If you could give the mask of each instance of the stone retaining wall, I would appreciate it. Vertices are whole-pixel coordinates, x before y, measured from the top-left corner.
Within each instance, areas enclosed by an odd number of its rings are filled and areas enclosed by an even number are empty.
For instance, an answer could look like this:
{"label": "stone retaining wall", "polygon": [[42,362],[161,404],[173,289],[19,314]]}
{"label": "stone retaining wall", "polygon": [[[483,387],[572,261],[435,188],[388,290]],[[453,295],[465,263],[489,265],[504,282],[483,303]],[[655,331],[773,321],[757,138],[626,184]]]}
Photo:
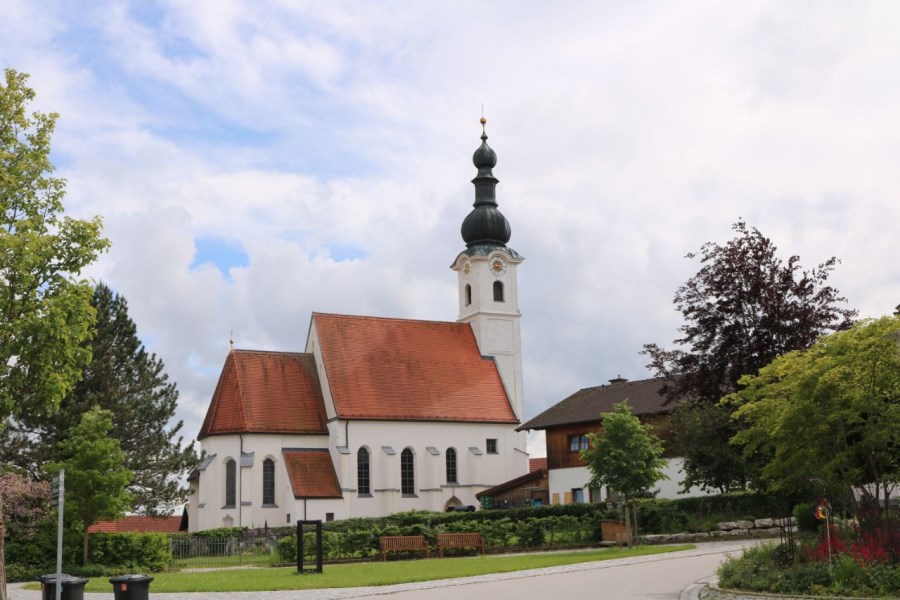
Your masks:
{"label": "stone retaining wall", "polygon": [[710,532],[663,534],[653,534],[640,536],[640,540],[644,543],[653,544],[692,542],[733,537],[755,537],[764,538],[779,537],[784,529],[789,527],[792,531],[797,532],[796,517],[787,518],[767,518],[752,520],[743,520],[718,523],[716,529]]}

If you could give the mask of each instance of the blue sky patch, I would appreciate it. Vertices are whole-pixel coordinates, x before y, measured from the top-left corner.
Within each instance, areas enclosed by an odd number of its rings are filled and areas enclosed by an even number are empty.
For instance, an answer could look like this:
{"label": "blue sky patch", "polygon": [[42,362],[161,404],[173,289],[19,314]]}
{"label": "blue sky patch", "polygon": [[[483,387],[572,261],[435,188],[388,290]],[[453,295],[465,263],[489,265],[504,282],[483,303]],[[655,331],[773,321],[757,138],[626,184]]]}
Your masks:
{"label": "blue sky patch", "polygon": [[340,262],[358,259],[366,258],[367,254],[365,250],[358,246],[350,244],[330,244],[328,247],[329,253],[332,259],[336,262]]}
{"label": "blue sky patch", "polygon": [[205,263],[214,264],[230,282],[229,269],[236,267],[245,267],[249,265],[249,258],[239,242],[220,238],[197,238],[195,242],[196,250],[191,269],[196,269]]}

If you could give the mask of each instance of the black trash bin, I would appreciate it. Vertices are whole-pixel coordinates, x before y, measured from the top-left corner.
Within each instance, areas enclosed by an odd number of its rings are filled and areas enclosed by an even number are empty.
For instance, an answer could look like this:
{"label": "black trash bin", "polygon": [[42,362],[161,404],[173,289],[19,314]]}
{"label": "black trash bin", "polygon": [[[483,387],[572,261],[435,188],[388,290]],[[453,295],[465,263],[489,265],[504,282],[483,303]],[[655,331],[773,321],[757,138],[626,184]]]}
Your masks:
{"label": "black trash bin", "polygon": [[115,600],[148,600],[149,596],[149,585],[153,578],[149,576],[141,574],[129,574],[109,578],[110,583],[112,583],[114,592]]}
{"label": "black trash bin", "polygon": [[[89,580],[85,578],[74,577],[68,574],[60,574],[61,588],[60,600],[83,600],[84,594],[84,586]],[[42,595],[42,600],[56,600],[56,588],[57,578],[55,573],[39,576],[38,579],[41,583]]]}

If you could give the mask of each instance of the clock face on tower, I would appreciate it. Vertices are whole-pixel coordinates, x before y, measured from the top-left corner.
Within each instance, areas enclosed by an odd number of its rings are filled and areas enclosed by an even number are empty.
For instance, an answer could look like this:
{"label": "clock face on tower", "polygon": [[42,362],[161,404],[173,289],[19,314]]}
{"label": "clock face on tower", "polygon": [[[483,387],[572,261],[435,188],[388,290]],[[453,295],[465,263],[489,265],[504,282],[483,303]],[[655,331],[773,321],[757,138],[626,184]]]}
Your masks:
{"label": "clock face on tower", "polygon": [[507,267],[506,263],[501,257],[496,257],[490,260],[490,269],[493,274],[498,277],[503,275],[506,271]]}

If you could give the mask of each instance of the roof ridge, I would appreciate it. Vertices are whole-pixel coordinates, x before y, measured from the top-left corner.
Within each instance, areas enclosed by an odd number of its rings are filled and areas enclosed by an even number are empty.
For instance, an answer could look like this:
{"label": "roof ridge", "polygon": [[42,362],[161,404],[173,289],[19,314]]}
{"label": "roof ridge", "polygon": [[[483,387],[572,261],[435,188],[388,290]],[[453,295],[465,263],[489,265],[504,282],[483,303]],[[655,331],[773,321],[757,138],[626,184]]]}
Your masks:
{"label": "roof ridge", "polygon": [[602,388],[625,386],[629,386],[660,380],[664,380],[667,378],[660,376],[653,377],[637,380],[630,380],[614,384],[606,383],[594,386],[581,387],[579,391],[590,390]]}
{"label": "roof ridge", "polygon": [[398,317],[389,317],[366,315],[354,315],[335,313],[326,313],[313,311],[312,315],[314,319],[316,316],[335,317],[363,320],[393,321],[398,322],[418,323],[425,324],[427,323],[440,325],[463,326],[470,325],[467,323],[463,323],[456,321],[448,321],[429,319],[417,319]]}
{"label": "roof ridge", "polygon": [[261,354],[284,355],[296,356],[303,355],[311,355],[311,353],[306,352],[271,350],[249,349],[242,349],[234,348],[229,351],[233,353],[250,354]]}

